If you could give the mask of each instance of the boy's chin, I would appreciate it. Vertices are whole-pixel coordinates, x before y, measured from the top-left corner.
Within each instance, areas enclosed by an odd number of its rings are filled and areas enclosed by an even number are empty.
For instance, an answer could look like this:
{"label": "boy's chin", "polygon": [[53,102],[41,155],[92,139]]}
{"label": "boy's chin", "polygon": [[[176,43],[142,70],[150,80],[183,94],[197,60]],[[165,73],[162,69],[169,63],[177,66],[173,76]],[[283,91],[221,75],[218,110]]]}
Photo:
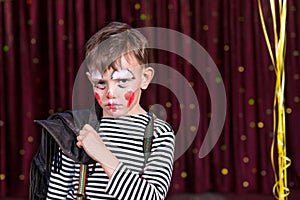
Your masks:
{"label": "boy's chin", "polygon": [[105,110],[107,111],[103,112],[103,116],[106,117],[120,117],[124,116],[131,115],[131,112],[127,110],[128,111],[126,111],[119,109],[108,109],[110,110]]}

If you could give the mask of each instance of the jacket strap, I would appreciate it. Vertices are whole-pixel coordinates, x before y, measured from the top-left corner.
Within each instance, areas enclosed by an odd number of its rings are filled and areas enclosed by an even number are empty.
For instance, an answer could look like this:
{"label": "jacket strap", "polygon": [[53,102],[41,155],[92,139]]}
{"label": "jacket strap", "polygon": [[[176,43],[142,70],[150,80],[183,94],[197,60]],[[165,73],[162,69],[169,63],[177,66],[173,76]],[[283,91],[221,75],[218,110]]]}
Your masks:
{"label": "jacket strap", "polygon": [[88,165],[80,163],[80,170],[78,186],[78,190],[76,200],[83,200],[84,198],[85,186],[86,182],[87,170]]}

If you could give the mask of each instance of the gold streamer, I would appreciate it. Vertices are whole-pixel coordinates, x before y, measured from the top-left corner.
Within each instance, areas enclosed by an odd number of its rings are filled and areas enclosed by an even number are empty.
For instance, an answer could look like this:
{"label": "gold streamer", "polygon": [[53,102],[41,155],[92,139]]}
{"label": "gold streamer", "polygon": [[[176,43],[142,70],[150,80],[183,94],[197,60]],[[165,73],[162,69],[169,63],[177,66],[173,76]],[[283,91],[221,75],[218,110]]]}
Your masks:
{"label": "gold streamer", "polygon": [[[275,56],[275,60],[268,35],[266,29],[260,0],[258,0],[258,5],[261,22],[268,49],[271,59],[272,63],[275,68],[276,82],[274,98],[273,117],[274,121],[273,128],[274,135],[272,143],[271,152],[271,161],[275,176],[275,183],[273,189],[273,193],[276,198],[280,200],[284,200],[288,199],[288,195],[291,193],[287,185],[287,168],[291,165],[291,160],[287,157],[286,152],[286,133],[285,114],[284,95],[285,77],[284,64],[286,48],[286,27],[287,5],[287,0],[278,0],[279,14],[279,19],[280,24],[279,29],[279,37],[277,31],[275,3],[275,0],[270,0],[270,4],[273,21],[274,37]],[[278,161],[277,165],[277,174],[276,170],[274,158],[275,144],[277,142]]]}

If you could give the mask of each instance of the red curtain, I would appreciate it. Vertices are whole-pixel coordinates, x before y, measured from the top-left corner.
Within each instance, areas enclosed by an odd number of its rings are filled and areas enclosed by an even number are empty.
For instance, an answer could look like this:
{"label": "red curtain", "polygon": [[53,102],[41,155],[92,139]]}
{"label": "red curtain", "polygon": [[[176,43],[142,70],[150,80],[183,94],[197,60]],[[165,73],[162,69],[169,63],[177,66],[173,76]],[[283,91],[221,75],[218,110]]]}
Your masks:
{"label": "red curtain", "polygon": [[[170,66],[184,76],[197,95],[201,119],[198,125],[184,128],[191,132],[196,131],[197,135],[190,147],[174,164],[174,171],[169,193],[199,193],[207,191],[245,193],[271,193],[274,182],[274,176],[271,165],[270,155],[273,132],[273,103],[275,83],[275,73],[266,46],[259,17],[257,1],[229,0],[172,0],[162,1],[158,0],[146,1],[131,0],[127,1],[107,0],[49,0],[45,1],[31,0],[1,0],[0,5],[0,117],[0,197],[27,197],[29,184],[29,168],[31,160],[39,145],[40,139],[40,127],[33,123],[33,119],[45,119],[49,114],[72,108],[72,90],[77,72],[84,58],[84,44],[91,35],[110,21],[120,21],[128,23],[134,28],[150,26],[167,28],[178,31],[192,38],[204,47],[218,67],[222,78],[215,81],[224,81],[227,101],[227,111],[225,123],[221,136],[211,152],[204,158],[199,159],[199,151],[211,120],[211,102],[206,83],[201,76],[188,61],[173,53],[158,50],[153,56],[154,62]],[[288,169],[288,185],[292,191],[300,189],[300,159],[298,134],[300,127],[300,95],[299,40],[300,28],[297,23],[300,16],[300,1],[288,0],[288,6],[285,101],[287,122],[287,152],[293,163]],[[195,108],[193,104],[182,105],[168,88],[151,84],[148,91],[144,93],[142,103],[145,107],[155,103],[163,106],[167,113],[167,120],[177,130],[180,125],[181,109],[188,109],[188,112],[194,112]],[[272,25],[269,1],[263,0],[262,3],[268,31],[272,33]]]}

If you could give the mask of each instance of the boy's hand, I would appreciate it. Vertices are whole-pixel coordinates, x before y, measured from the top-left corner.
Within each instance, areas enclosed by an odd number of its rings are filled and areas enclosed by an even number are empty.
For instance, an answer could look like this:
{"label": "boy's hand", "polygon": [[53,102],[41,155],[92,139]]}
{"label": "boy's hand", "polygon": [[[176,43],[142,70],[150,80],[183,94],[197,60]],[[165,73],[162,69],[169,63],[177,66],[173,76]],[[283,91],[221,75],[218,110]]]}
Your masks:
{"label": "boy's hand", "polygon": [[88,124],[86,124],[79,133],[79,136],[77,136],[77,141],[78,139],[77,145],[78,147],[83,148],[84,148],[88,155],[95,160],[97,160],[97,154],[99,154],[104,147],[106,148],[101,138],[94,129],[93,127],[92,127]]}
{"label": "boy's hand", "polygon": [[106,146],[101,138],[95,130],[95,129],[88,124],[86,124],[79,133],[79,136],[77,136],[77,141],[78,139],[77,145],[78,147],[83,148],[90,157],[101,164],[103,168],[109,177],[111,177],[111,176],[118,165],[119,161],[111,152]]}

